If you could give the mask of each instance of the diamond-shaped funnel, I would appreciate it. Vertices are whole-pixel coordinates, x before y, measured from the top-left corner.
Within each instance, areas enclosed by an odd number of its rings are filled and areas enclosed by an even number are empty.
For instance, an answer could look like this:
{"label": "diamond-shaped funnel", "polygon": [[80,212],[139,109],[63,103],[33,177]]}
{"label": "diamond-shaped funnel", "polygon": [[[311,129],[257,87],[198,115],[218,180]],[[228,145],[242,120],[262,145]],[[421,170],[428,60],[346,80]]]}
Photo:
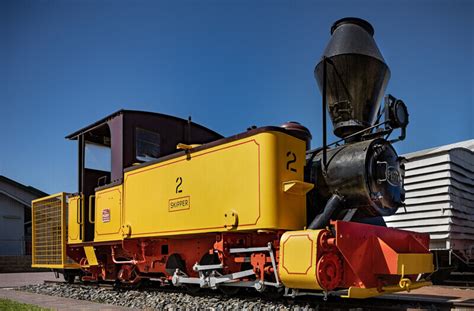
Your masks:
{"label": "diamond-shaped funnel", "polygon": [[[339,20],[334,23],[331,29],[332,36],[323,54],[328,59],[326,88],[328,110],[333,124],[335,135],[342,138],[374,124],[381,100],[390,77],[390,71],[383,58],[373,38],[374,31],[372,26],[365,20],[350,17]],[[321,92],[323,87],[323,59],[315,67],[315,77]]]}

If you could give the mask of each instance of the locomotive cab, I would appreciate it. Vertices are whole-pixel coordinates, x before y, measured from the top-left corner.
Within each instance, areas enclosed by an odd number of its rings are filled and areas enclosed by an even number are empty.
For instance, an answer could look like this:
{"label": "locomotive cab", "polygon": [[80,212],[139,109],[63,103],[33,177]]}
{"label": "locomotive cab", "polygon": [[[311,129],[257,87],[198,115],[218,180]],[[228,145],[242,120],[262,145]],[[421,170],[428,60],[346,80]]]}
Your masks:
{"label": "locomotive cab", "polygon": [[79,234],[69,236],[70,242],[76,243],[94,241],[95,205],[95,194],[97,190],[108,188],[123,183],[124,170],[128,167],[135,166],[178,152],[176,148],[178,144],[204,144],[222,138],[220,134],[193,122],[162,114],[128,110],[120,110],[65,137],[78,142],[78,194],[69,197],[72,202],[69,213],[69,229]]}

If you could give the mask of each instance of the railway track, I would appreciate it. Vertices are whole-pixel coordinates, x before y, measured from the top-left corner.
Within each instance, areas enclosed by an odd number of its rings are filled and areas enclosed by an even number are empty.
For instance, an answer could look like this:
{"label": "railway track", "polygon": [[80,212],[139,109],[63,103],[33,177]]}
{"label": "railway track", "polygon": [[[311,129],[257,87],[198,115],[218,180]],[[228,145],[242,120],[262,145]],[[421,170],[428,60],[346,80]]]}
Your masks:
{"label": "railway track", "polygon": [[466,289],[470,289],[474,288],[474,281],[468,281],[450,280],[445,280],[441,286],[455,287],[458,288]]}
{"label": "railway track", "polygon": [[[472,290],[473,294],[473,299],[449,299],[454,297],[428,295],[406,294],[392,294],[379,297],[361,300],[357,299],[345,299],[337,297],[331,297],[325,302],[322,296],[299,296],[295,298],[283,297],[275,299],[270,299],[252,291],[246,291],[233,297],[228,297],[218,291],[206,290],[199,291],[201,292],[191,295],[202,300],[220,300],[224,301],[229,300],[236,299],[240,301],[262,301],[263,304],[271,303],[285,306],[285,308],[294,309],[307,307],[317,310],[407,310],[412,309],[435,310],[469,310],[474,309],[474,290]],[[73,288],[99,288],[103,291],[120,292],[126,292],[127,288],[117,288],[111,283],[89,283],[85,284],[81,283],[68,284],[62,281],[44,281],[45,286],[54,284],[58,285],[69,286]],[[160,293],[160,295],[172,294],[186,294],[184,290],[172,287],[164,286],[160,286],[151,282],[146,289],[135,289],[133,290],[152,295],[155,293]],[[458,287],[446,286],[445,287],[456,288]]]}
{"label": "railway track", "polygon": [[470,272],[462,272],[464,273],[457,272],[453,272],[449,277],[449,279],[443,281],[442,285],[447,286],[454,286],[460,288],[474,288],[474,273]]}
{"label": "railway track", "polygon": [[114,290],[114,285],[111,283],[77,283],[69,284],[64,281],[54,280],[46,280],[42,283],[46,285],[51,284],[62,284],[66,285],[66,284],[72,287],[88,286],[89,287],[102,288],[107,289]]}

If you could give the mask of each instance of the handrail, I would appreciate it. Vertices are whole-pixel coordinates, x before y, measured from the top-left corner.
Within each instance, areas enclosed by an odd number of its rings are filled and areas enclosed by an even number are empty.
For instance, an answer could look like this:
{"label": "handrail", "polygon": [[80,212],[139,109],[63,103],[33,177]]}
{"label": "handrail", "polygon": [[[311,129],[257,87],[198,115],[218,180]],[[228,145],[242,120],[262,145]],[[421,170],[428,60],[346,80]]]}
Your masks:
{"label": "handrail", "polygon": [[82,217],[83,203],[83,199],[82,194],[77,201],[76,212],[76,222],[78,225],[82,225],[83,224]]}
{"label": "handrail", "polygon": [[90,195],[89,197],[89,201],[88,212],[89,210],[88,217],[89,223],[93,224],[94,222],[95,224],[95,216],[93,221],[91,217],[92,213],[92,198],[95,198],[95,195]]}

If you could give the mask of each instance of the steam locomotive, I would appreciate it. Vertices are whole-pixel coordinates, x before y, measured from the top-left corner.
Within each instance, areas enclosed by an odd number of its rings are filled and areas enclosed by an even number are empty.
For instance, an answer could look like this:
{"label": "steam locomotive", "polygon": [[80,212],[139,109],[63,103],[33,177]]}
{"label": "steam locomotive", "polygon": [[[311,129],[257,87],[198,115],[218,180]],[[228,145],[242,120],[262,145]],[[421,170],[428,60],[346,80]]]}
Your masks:
{"label": "steam locomotive", "polygon": [[[405,137],[409,114],[403,101],[389,95],[385,97],[383,108],[380,104],[391,73],[373,39],[374,29],[367,21],[356,18],[345,18],[335,22],[331,29],[331,38],[314,72],[322,95],[322,123],[323,147],[310,150],[311,132],[298,122],[289,122],[279,126],[249,128],[246,132],[225,138],[213,131],[191,121],[156,113],[121,110],[71,134],[66,138],[78,141],[78,193],[61,193],[32,201],[33,248],[32,266],[59,270],[67,281],[72,282],[79,276],[82,281],[111,281],[132,286],[151,279],[196,291],[202,288],[219,289],[227,294],[234,294],[240,289],[250,289],[269,294],[295,296],[308,293],[356,298],[365,298],[393,292],[413,289],[431,284],[418,276],[433,272],[432,256],[429,251],[429,235],[387,228],[381,216],[391,215],[404,203],[403,159],[398,157],[392,143]],[[111,161],[107,168],[91,166],[92,152],[103,150]],[[328,145],[326,138],[326,113],[331,119],[338,141]],[[402,132],[397,139],[387,140],[397,128]]]}

